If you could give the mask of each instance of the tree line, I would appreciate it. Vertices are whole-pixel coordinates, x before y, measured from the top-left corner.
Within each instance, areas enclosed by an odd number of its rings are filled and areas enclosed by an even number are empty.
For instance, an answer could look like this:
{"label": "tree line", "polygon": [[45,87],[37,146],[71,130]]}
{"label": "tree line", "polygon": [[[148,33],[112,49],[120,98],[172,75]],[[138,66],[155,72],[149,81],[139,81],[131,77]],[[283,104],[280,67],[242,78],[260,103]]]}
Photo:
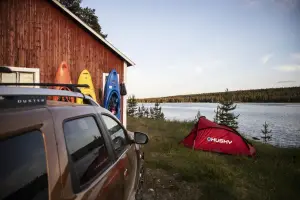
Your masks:
{"label": "tree line", "polygon": [[133,117],[145,118],[158,119],[162,119],[164,120],[165,118],[159,103],[157,101],[154,105],[154,107],[146,108],[145,109],[144,105],[138,107],[137,104],[137,100],[134,95],[133,95],[129,97],[127,101],[127,115]]}
{"label": "tree line", "polygon": [[[300,87],[287,87],[285,88],[276,88],[260,89],[244,90],[232,91],[228,91],[232,97],[233,102],[246,102],[265,103],[269,102],[280,103],[291,102],[296,103],[300,103]],[[145,103],[150,103],[157,102],[162,103],[185,102],[208,102],[210,103],[219,102],[222,100],[225,93],[223,92],[217,92],[213,93],[206,93],[198,94],[180,95],[163,97],[153,98],[145,98],[137,99],[138,102]]]}

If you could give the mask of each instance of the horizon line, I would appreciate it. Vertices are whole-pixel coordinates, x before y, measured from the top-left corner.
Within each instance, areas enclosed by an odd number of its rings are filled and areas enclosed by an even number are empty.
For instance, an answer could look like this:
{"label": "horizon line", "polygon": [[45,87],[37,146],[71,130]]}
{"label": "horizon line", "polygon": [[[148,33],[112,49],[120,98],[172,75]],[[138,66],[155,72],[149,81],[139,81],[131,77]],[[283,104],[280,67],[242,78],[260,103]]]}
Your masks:
{"label": "horizon line", "polygon": [[[208,94],[219,93],[223,93],[226,91],[217,91],[215,92],[199,93],[180,94],[171,95],[167,96],[163,96],[149,97],[136,97],[136,99],[143,99],[160,98],[174,97],[179,96],[184,96],[189,95],[187,96],[193,95]],[[277,87],[261,88],[248,89],[232,90],[227,90],[230,92],[244,91],[259,90],[276,89],[291,88],[300,87],[300,85],[296,86],[282,87]],[[133,93],[132,95],[134,95]],[[129,96],[131,96],[130,94]]]}

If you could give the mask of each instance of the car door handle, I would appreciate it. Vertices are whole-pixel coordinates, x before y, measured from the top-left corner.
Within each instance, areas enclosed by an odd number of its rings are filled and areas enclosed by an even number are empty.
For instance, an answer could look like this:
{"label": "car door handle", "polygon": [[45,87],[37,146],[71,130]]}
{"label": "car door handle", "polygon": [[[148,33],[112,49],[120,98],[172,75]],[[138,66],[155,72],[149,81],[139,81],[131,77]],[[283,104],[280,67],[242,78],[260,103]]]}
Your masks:
{"label": "car door handle", "polygon": [[128,175],[128,171],[127,167],[124,171],[124,176],[127,177]]}

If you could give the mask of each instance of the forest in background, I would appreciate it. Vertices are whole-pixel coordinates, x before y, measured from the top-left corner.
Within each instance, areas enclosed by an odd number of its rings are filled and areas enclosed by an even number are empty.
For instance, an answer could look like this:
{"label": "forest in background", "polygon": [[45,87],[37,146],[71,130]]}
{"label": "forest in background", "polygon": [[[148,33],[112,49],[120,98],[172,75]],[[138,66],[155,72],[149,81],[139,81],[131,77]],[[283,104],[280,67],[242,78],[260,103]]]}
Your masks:
{"label": "forest in background", "polygon": [[[284,103],[288,102],[293,103],[300,103],[300,87],[287,87],[285,88],[277,88],[257,89],[247,90],[229,91],[230,95],[231,95],[234,102],[242,102],[265,103]],[[162,103],[185,102],[204,102],[215,103],[221,101],[225,92],[216,92],[212,93],[193,94],[185,95],[179,95],[162,97],[148,98],[143,98],[137,99],[137,102],[142,103],[152,103],[157,102]]]}

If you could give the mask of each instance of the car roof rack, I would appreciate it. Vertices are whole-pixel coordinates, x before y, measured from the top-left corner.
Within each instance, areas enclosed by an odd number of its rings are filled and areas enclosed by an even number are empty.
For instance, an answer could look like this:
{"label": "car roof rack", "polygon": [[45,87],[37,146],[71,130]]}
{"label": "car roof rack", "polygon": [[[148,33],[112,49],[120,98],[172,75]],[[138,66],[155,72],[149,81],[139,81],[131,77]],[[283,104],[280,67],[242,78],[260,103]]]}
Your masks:
{"label": "car roof rack", "polygon": [[53,83],[0,83],[0,86],[33,86],[50,87],[65,87],[70,89],[72,91],[81,93],[79,92],[81,92],[78,88],[78,87],[89,88],[89,85],[85,84],[65,84],[57,83],[59,84]]}
{"label": "car roof rack", "polygon": [[8,67],[4,66],[0,66],[0,73],[13,73],[13,71]]}
{"label": "car roof rack", "polygon": [[[85,84],[81,85],[77,84],[63,84],[41,83],[0,83],[0,108],[17,107],[21,106],[22,107],[26,106],[35,105],[46,104],[46,100],[48,96],[54,96],[69,97],[82,98],[84,104],[96,106],[100,105],[89,96],[83,94],[77,87],[89,87]],[[43,88],[39,88],[17,87],[5,87],[10,85],[22,86],[26,85],[27,86],[57,86],[68,87],[73,91],[62,90]]]}

